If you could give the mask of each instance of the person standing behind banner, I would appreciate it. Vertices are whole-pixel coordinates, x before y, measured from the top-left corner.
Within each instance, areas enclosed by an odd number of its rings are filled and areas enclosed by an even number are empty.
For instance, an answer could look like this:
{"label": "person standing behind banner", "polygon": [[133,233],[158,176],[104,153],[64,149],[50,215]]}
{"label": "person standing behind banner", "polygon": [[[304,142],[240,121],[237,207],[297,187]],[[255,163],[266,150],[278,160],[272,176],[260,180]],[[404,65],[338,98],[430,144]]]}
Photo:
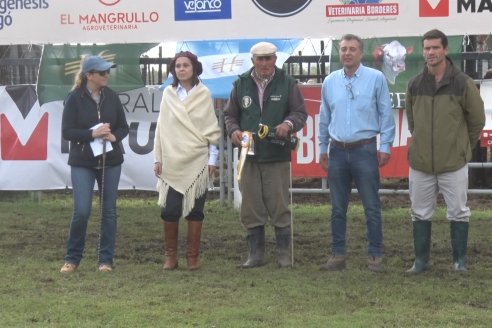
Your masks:
{"label": "person standing behind banner", "polygon": [[260,124],[267,125],[277,140],[283,140],[284,146],[266,139],[254,138],[254,146],[247,157],[241,170],[240,190],[242,195],[241,214],[241,223],[247,230],[247,241],[249,248],[249,255],[247,261],[238,267],[249,268],[264,265],[265,239],[265,226],[270,216],[271,224],[275,227],[277,258],[279,267],[291,266],[289,251],[291,228],[291,215],[289,205],[290,164],[291,156],[290,137],[292,133],[301,130],[305,123],[307,116],[304,100],[296,81],[276,66],[276,46],[267,42],[261,42],[254,45],[250,50],[254,67],[242,75],[236,80],[224,113],[227,132],[236,146],[240,146],[244,131],[257,132]]}
{"label": "person standing behind banner", "polygon": [[[339,53],[343,68],[333,72],[325,78],[322,86],[319,128],[320,164],[327,173],[332,207],[331,220],[332,241],[331,246],[331,255],[326,263],[320,266],[320,270],[343,270],[346,266],[346,237],[347,211],[352,185],[355,182],[364,210],[367,228],[368,250],[368,269],[375,272],[382,271],[383,241],[381,210],[379,195],[380,179],[379,168],[387,164],[390,158],[390,148],[394,140],[395,126],[389,91],[385,77],[382,72],[365,66],[361,62],[363,55],[363,42],[359,37],[352,34],[347,34],[341,37]],[[380,133],[380,145],[378,151],[376,138]]]}
{"label": "person standing behind banner", "polygon": [[[73,192],[73,209],[65,259],[65,263],[60,271],[64,273],[74,272],[78,267],[82,258],[85,245],[86,230],[91,211],[94,185],[97,180],[102,209],[101,214],[101,226],[98,250],[98,270],[102,272],[112,271],[116,236],[117,222],[116,202],[122,164],[124,160],[122,147],[120,143],[129,133],[129,129],[126,119],[124,110],[117,94],[107,86],[111,68],[116,66],[112,63],[108,62],[99,56],[87,56],[83,59],[81,70],[77,73],[75,83],[65,102],[62,118],[62,137],[70,142],[70,147],[68,163],[71,167],[71,177]],[[106,151],[96,157],[92,148],[94,143],[102,149],[101,142],[107,142]]]}
{"label": "person standing behind banner", "polygon": [[178,230],[180,217],[184,217],[188,221],[187,249],[186,253],[188,270],[195,270],[200,267],[199,256],[202,225],[204,218],[204,209],[209,179],[215,173],[218,154],[217,144],[220,138],[220,130],[214,110],[213,102],[209,89],[197,78],[203,71],[202,64],[193,53],[186,51],[176,54],[170,64],[170,71],[173,77],[172,85],[166,87],[163,93],[155,134],[154,147],[155,164],[154,172],[158,180],[157,189],[159,193],[158,204],[161,208],[161,216],[163,223],[165,257],[163,270],[173,270],[178,267],[177,252]]}
{"label": "person standing behind banner", "polygon": [[408,152],[408,158],[410,166],[409,179],[409,188],[415,252],[415,260],[413,266],[406,272],[417,275],[429,268],[432,217],[435,211],[438,192],[443,194],[447,209],[447,218],[450,223],[450,230],[454,271],[466,271],[465,259],[467,247],[470,210],[467,206],[468,176],[468,163],[471,159],[472,149],[477,143],[481,131],[485,123],[484,105],[474,81],[456,67],[448,56],[448,40],[446,34],[436,29],[424,33],[422,40],[423,56],[426,63],[424,71],[409,81],[406,94],[406,111],[412,139]]}

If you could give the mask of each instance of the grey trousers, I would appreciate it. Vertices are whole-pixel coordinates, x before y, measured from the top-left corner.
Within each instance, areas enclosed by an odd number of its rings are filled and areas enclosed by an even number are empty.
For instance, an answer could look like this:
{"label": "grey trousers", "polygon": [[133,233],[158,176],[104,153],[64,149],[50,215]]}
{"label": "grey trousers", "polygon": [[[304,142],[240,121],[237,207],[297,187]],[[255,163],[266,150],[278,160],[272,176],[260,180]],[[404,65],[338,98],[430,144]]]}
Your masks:
{"label": "grey trousers", "polygon": [[435,175],[422,172],[410,168],[409,175],[409,189],[411,204],[411,215],[413,221],[423,220],[426,221],[431,221],[436,208],[437,196],[440,191],[443,195],[447,208],[447,217],[448,221],[468,222],[470,215],[470,210],[467,206],[468,174],[468,166],[467,165],[455,171]]}

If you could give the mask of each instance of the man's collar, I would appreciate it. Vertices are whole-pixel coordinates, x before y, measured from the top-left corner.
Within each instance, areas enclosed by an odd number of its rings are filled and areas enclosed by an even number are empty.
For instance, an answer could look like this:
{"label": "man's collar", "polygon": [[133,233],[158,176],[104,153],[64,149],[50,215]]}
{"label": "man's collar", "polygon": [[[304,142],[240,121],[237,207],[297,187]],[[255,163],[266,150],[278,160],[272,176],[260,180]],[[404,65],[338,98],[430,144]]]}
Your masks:
{"label": "man's collar", "polygon": [[360,75],[360,73],[362,69],[363,65],[361,62],[358,67],[352,76],[348,76],[346,73],[344,68],[342,66],[342,68],[341,72],[343,77],[348,79],[361,76]]}
{"label": "man's collar", "polygon": [[263,87],[261,88],[265,88],[274,77],[275,75],[276,70],[274,67],[273,73],[267,78],[262,78],[258,75],[256,71],[253,66],[253,68],[251,74],[252,78],[259,84]]}

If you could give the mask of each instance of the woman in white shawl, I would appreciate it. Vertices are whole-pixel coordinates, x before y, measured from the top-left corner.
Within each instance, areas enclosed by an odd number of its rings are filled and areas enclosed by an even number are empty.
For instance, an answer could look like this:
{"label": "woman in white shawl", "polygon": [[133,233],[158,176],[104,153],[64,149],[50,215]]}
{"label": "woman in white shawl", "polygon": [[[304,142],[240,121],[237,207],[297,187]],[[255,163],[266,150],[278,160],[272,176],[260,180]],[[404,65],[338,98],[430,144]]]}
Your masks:
{"label": "woman in white shawl", "polygon": [[178,266],[177,255],[177,246],[179,219],[184,216],[188,223],[187,250],[187,266],[190,271],[200,268],[199,257],[201,232],[204,215],[203,211],[205,203],[209,177],[215,173],[218,153],[217,146],[220,136],[220,130],[214,110],[212,97],[208,89],[200,81],[198,77],[203,71],[202,65],[195,55],[187,51],[176,54],[170,64],[170,71],[173,77],[172,85],[168,86],[164,90],[155,134],[154,147],[155,160],[154,173],[158,179],[157,188],[159,195],[158,204],[161,208],[161,217],[163,221],[165,256],[163,270],[173,270]]}

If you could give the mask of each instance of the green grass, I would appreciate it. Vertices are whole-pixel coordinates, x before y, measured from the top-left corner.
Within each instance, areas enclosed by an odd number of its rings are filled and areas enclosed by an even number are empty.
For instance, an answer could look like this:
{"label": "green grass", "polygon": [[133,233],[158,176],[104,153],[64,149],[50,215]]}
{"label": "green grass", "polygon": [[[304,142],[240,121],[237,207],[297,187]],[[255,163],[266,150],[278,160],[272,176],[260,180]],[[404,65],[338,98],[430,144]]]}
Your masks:
{"label": "green grass", "polygon": [[71,211],[71,195],[62,193],[45,193],[40,201],[21,194],[0,199],[0,327],[357,327],[492,327],[492,266],[491,261],[492,211],[485,206],[473,210],[468,253],[470,271],[462,274],[452,273],[449,228],[443,208],[439,208],[433,224],[432,269],[422,275],[408,277],[403,272],[413,264],[413,248],[408,207],[387,206],[384,210],[385,258],[386,271],[380,274],[371,273],[366,268],[365,224],[361,204],[352,201],[349,212],[348,237],[348,268],[342,272],[320,272],[317,267],[325,261],[329,244],[329,206],[321,204],[294,204],[295,265],[293,269],[277,269],[274,257],[274,236],[272,226],[267,226],[267,265],[258,269],[240,270],[235,266],[246,259],[247,248],[237,212],[215,200],[207,203],[202,242],[202,270],[192,272],[185,270],[184,246],[185,242],[185,222],[180,222],[179,269],[172,272],[162,271],[162,227],[155,196],[120,196],[117,248],[114,273],[103,274],[96,271],[96,246],[98,235],[98,204],[94,203],[93,216],[90,221],[84,258],[77,272],[73,274],[60,274]]}

